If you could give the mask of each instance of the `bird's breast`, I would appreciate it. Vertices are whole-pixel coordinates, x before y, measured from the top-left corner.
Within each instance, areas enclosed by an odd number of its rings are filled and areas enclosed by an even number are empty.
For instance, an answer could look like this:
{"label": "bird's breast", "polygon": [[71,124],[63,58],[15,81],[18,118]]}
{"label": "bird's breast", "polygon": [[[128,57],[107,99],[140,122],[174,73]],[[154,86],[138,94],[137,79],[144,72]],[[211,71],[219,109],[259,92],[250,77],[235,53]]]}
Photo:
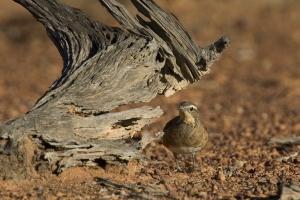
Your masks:
{"label": "bird's breast", "polygon": [[184,123],[180,122],[182,123],[174,124],[168,129],[163,137],[163,143],[165,147],[166,147],[173,152],[178,153],[184,154],[185,153],[190,153],[194,152],[199,151],[204,148],[207,142],[208,138],[208,136],[206,130],[200,125],[198,125],[194,127],[190,124]]}

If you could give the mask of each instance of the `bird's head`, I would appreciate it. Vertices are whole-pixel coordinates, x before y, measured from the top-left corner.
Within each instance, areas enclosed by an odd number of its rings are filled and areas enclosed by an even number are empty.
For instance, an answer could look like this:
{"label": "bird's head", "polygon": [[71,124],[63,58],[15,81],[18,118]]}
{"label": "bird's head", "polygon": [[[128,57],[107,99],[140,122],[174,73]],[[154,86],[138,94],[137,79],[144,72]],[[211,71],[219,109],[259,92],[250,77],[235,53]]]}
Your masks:
{"label": "bird's head", "polygon": [[181,103],[180,103],[178,107],[179,113],[180,118],[181,120],[194,125],[195,123],[195,118],[199,117],[198,116],[198,112],[197,107],[194,103],[185,101]]}

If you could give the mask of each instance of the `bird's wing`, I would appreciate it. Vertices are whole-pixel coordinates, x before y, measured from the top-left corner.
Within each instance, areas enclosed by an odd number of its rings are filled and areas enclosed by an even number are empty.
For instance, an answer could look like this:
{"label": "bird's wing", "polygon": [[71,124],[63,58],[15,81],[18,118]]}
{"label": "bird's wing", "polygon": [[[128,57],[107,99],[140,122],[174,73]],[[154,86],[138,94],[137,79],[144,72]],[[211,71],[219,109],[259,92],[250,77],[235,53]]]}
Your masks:
{"label": "bird's wing", "polygon": [[205,130],[207,131],[207,129],[206,125],[202,122],[201,123],[202,125]]}
{"label": "bird's wing", "polygon": [[180,118],[179,116],[178,116],[174,118],[168,122],[165,126],[163,130],[163,132],[165,132],[170,128],[172,124],[174,124],[178,122]]}

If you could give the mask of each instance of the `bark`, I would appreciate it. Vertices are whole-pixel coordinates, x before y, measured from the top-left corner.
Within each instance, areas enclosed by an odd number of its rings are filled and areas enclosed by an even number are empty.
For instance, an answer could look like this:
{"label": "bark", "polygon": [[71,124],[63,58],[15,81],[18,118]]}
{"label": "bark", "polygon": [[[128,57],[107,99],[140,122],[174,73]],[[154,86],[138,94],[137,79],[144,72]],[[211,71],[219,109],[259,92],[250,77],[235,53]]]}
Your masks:
{"label": "bark", "polygon": [[146,125],[152,123],[154,118],[160,116],[163,112],[160,108],[142,107],[120,112],[111,112],[114,108],[127,104],[141,102],[149,102],[158,94],[169,96],[182,89],[186,88],[189,84],[199,80],[201,76],[209,72],[210,68],[214,61],[219,59],[222,51],[229,46],[230,40],[228,36],[223,37],[211,45],[204,48],[199,47],[180,23],[176,17],[167,13],[151,0],[131,0],[139,12],[150,19],[146,21],[139,16],[133,17],[127,11],[124,6],[113,0],[100,0],[100,2],[117,21],[121,24],[122,28],[110,27],[94,20],[78,9],[72,8],[56,0],[14,0],[29,11],[40,22],[44,25],[49,36],[61,54],[64,64],[61,76],[25,115],[6,122],[0,126],[0,157],[2,164],[0,172],[3,179],[11,179],[32,177],[46,169],[59,173],[72,166],[126,163],[132,160],[145,161],[144,157],[139,151],[146,145],[128,145],[124,142],[126,138],[131,137]]}

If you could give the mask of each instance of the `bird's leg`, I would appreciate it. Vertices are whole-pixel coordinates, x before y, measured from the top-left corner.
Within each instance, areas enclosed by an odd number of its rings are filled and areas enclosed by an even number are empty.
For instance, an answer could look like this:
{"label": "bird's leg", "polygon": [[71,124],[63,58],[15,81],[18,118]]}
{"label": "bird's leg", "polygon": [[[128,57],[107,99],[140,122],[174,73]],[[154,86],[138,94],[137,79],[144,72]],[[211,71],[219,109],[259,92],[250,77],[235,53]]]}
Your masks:
{"label": "bird's leg", "polygon": [[196,159],[195,152],[192,153],[193,163],[193,167],[196,167]]}
{"label": "bird's leg", "polygon": [[182,172],[183,171],[180,167],[178,163],[178,161],[177,154],[173,152],[174,158],[175,158],[176,166],[177,170],[176,171]]}

